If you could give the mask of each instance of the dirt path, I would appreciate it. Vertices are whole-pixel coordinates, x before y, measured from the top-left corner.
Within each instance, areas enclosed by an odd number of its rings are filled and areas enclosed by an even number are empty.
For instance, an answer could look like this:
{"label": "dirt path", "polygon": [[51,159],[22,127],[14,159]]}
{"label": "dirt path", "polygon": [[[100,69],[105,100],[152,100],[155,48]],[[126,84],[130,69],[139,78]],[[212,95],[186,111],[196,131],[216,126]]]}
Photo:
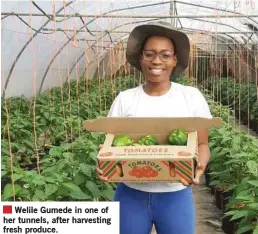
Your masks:
{"label": "dirt path", "polygon": [[[204,177],[202,178],[202,182],[200,185],[196,186],[193,187],[194,196],[195,200],[196,212],[196,225],[197,231],[196,229],[196,234],[224,234],[223,230],[220,229],[221,224],[220,220],[222,215],[221,211],[216,207],[215,203],[215,199],[214,195],[211,194],[209,188],[207,188],[204,181]],[[155,230],[155,228],[154,227],[151,233],[152,234],[157,234]]]}
{"label": "dirt path", "polygon": [[211,234],[213,233],[218,234],[222,234],[225,232],[220,228],[221,224],[220,220],[222,215],[222,211],[217,208],[215,204],[215,196],[210,193],[210,189],[206,187],[204,180],[204,178],[202,178],[202,184],[197,186],[194,186],[193,191],[194,191],[196,210],[196,225],[197,229],[196,234]]}

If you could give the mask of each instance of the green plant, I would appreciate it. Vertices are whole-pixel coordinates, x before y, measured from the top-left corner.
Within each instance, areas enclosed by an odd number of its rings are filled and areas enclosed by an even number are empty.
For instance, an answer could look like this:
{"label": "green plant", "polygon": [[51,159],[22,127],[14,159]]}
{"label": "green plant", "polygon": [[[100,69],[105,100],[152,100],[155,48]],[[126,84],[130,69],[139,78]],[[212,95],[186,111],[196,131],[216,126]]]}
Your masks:
{"label": "green plant", "polygon": [[66,200],[92,200],[97,199],[101,200],[112,199],[115,184],[105,184],[96,179],[95,170],[98,145],[103,142],[103,134],[99,133],[88,133],[82,127],[82,121],[91,118],[95,118],[106,115],[111,105],[113,100],[119,91],[132,87],[136,84],[137,80],[132,77],[118,77],[114,83],[111,79],[107,80],[103,79],[102,80],[94,79],[90,81],[83,79],[66,83],[61,87],[51,89],[30,100],[23,97],[11,98],[7,99],[2,102],[2,165],[1,169],[2,183],[2,200],[19,200],[23,201]]}
{"label": "green plant", "polygon": [[256,130],[258,125],[257,110],[257,88],[255,83],[241,83],[236,81],[230,77],[224,78],[224,77],[217,79],[213,77],[209,77],[208,79],[204,81],[201,85],[209,90],[210,94],[214,97],[215,100],[230,108],[234,110],[235,116],[240,119],[246,124],[249,122],[251,127]]}
{"label": "green plant", "polygon": [[[96,178],[96,158],[99,144],[103,142],[105,135],[101,133],[89,133],[82,128],[82,120],[106,116],[113,100],[120,91],[136,86],[140,81],[133,77],[119,77],[114,80],[105,78],[89,80],[82,79],[66,83],[61,87],[51,89],[30,100],[24,97],[7,99],[2,102],[2,139],[1,160],[2,200],[7,201],[17,200],[22,201],[65,201],[80,200],[85,201],[96,200],[112,200],[116,184],[110,183],[103,183]],[[227,79],[222,80],[218,83],[211,79],[204,84],[198,84],[210,107],[213,116],[220,116],[223,120],[223,127],[210,130],[209,138],[211,153],[211,159],[208,166],[211,176],[211,185],[226,191],[231,191],[232,195],[228,201],[226,215],[237,221],[238,234],[248,230],[257,231],[257,172],[257,153],[258,145],[255,140],[245,133],[241,132],[229,123],[230,118],[239,111],[238,106],[243,107],[240,109],[246,110],[246,100],[241,98],[249,87],[250,99],[254,101],[251,119],[257,118],[257,102],[251,94],[251,86],[241,86]],[[176,81],[187,85],[194,85],[195,81],[190,81],[181,75]],[[242,99],[242,103],[237,102]],[[224,106],[219,101],[224,102]]]}

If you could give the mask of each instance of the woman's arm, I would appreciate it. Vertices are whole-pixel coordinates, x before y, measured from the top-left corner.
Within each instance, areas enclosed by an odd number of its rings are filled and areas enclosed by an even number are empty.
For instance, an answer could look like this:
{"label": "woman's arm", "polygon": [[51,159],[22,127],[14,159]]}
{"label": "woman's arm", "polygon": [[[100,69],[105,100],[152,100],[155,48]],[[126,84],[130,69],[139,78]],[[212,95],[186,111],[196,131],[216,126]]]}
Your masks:
{"label": "woman's arm", "polygon": [[199,184],[200,182],[200,178],[204,172],[207,165],[209,161],[210,157],[210,151],[208,143],[208,136],[209,132],[207,129],[197,130],[198,138],[198,146],[199,154],[197,162],[196,175],[193,181],[194,184]]}
{"label": "woman's arm", "polygon": [[199,152],[199,163],[201,163],[205,169],[209,161],[210,157],[210,151],[208,143],[208,139],[209,131],[206,129],[202,130],[199,130],[198,133],[198,138],[199,144],[198,142]]}
{"label": "woman's arm", "polygon": [[[194,184],[200,184],[200,178],[204,172],[207,165],[210,159],[210,151],[208,143],[209,130],[207,129],[201,129],[197,131],[198,137],[198,147],[199,155],[197,159],[197,167],[195,173],[195,177],[193,181]],[[195,112],[194,115],[195,117],[212,118],[211,112],[210,111],[209,106],[202,93],[196,88],[194,90],[193,88],[192,100],[194,100],[193,104]]]}

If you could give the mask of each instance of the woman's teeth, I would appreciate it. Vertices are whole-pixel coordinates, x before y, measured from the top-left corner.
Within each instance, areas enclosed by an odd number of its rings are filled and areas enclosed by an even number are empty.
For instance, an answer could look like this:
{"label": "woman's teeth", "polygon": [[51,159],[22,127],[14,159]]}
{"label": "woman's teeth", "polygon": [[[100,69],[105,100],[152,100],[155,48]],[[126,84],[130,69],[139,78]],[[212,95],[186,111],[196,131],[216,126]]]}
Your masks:
{"label": "woman's teeth", "polygon": [[153,72],[151,73],[158,74],[159,74],[163,72],[163,69],[149,69]]}

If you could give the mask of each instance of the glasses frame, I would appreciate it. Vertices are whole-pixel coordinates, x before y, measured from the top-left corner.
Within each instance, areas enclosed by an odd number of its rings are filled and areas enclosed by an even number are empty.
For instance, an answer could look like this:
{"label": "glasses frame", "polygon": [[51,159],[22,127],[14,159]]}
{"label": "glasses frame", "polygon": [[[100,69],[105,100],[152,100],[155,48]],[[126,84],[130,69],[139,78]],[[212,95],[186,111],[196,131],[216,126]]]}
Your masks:
{"label": "glasses frame", "polygon": [[[142,51],[141,53],[144,59],[145,60],[149,62],[151,62],[156,59],[157,55],[161,61],[165,63],[168,62],[172,61],[172,59],[175,54],[175,52],[170,50],[160,51],[162,52],[157,52],[153,50],[142,50]],[[168,60],[166,60],[164,61],[161,57],[160,55],[165,52],[170,52],[172,53],[172,57]],[[145,52],[153,52],[155,53],[155,57],[152,59],[151,60],[146,58],[145,56]]]}

